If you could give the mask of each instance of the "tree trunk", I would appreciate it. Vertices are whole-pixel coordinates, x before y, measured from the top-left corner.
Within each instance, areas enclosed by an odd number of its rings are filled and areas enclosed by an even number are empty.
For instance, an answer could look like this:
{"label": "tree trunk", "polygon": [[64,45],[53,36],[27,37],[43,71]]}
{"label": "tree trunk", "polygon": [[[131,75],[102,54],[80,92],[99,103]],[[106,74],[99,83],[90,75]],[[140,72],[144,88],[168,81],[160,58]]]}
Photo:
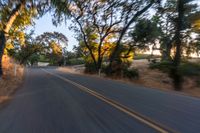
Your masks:
{"label": "tree trunk", "polygon": [[5,45],[6,41],[5,35],[4,31],[0,31],[0,76],[1,78],[3,74],[2,63],[2,59]]}
{"label": "tree trunk", "polygon": [[3,28],[2,32],[1,30],[0,33],[0,78],[1,78],[3,74],[2,63],[3,52],[5,47],[6,41],[5,33],[6,35],[9,31],[12,25],[16,19],[16,18],[19,14],[19,12],[23,7],[24,9],[25,1],[26,0],[21,0],[21,4],[20,2],[17,6],[16,4],[16,8],[14,8],[9,17],[7,22]]}
{"label": "tree trunk", "polygon": [[175,66],[179,66],[180,65],[181,57],[181,44],[182,46],[181,37],[181,32],[183,25],[184,9],[184,5],[183,0],[178,0],[178,14],[179,12],[178,17],[177,23],[176,34],[176,40],[175,38],[176,46],[176,51],[174,59],[174,62]]}
{"label": "tree trunk", "polygon": [[171,61],[172,60],[171,55],[172,43],[167,43],[165,47],[165,50],[162,50],[162,60],[165,61]]}
{"label": "tree trunk", "polygon": [[94,55],[92,50],[89,45],[86,38],[86,35],[82,26],[83,26],[76,17],[75,19],[76,21],[79,26],[80,29],[83,35],[83,40],[85,44],[85,45],[89,51],[90,55],[92,58],[93,62],[95,66],[96,71],[98,72],[98,66],[97,62],[95,58],[95,55]]}
{"label": "tree trunk", "polygon": [[182,28],[183,24],[184,10],[184,5],[183,0],[178,0],[178,6],[177,4],[178,13],[178,17],[176,25],[175,41],[176,47],[175,56],[173,60],[173,66],[171,71],[171,75],[174,81],[173,80],[174,84],[175,90],[181,90],[182,88],[182,76],[180,72],[179,73],[179,68],[181,61],[181,50],[182,52],[181,47],[182,47],[181,36],[181,31],[183,30]]}
{"label": "tree trunk", "polygon": [[8,33],[12,25],[16,19],[19,14],[19,11],[23,9],[25,5],[25,0],[21,0],[21,4],[20,2],[17,6],[16,4],[16,8],[14,8],[9,17],[7,22],[4,27],[5,28],[3,28],[5,33]]}
{"label": "tree trunk", "polygon": [[100,68],[101,70],[103,57],[100,57],[98,60],[97,66],[98,64],[97,68],[98,66],[98,71]]}

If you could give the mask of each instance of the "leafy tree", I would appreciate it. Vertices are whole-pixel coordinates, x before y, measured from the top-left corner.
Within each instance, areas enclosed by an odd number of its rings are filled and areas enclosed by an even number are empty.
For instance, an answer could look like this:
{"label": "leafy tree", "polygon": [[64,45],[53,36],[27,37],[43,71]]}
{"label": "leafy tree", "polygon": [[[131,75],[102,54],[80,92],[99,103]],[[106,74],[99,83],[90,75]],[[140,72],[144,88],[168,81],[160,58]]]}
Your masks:
{"label": "leafy tree", "polygon": [[[139,17],[140,17],[150,9],[150,8],[158,3],[160,3],[160,0],[141,0],[137,1],[133,0],[134,1],[121,1],[121,3],[123,6],[122,10],[124,15],[124,19],[123,21],[124,23],[121,31],[117,40],[116,45],[110,57],[109,71],[111,72],[112,70],[112,65],[113,61],[117,60],[119,59],[117,59],[120,54],[120,45],[123,43],[121,43],[125,35],[129,29],[131,25],[137,21]],[[118,2],[120,3],[119,0]]]}
{"label": "leafy tree", "polygon": [[33,32],[32,32],[28,34],[25,34],[25,39],[24,43],[27,45],[21,45],[20,42],[14,42],[19,44],[15,44],[11,49],[7,49],[9,55],[16,59],[16,60],[20,62],[20,64],[25,64],[29,63],[33,64],[34,63],[38,60],[39,56],[39,54],[43,51],[45,47],[43,45],[39,44],[37,44],[32,36]]}
{"label": "leafy tree", "polygon": [[63,2],[65,3],[62,3],[67,5],[64,7],[55,1],[52,2],[56,5],[57,21],[58,24],[62,17],[68,15],[76,25],[72,27],[77,33],[80,33],[78,38],[86,47],[94,64],[96,71],[100,70],[101,68],[102,62],[106,52],[105,53],[105,48],[107,44],[108,40],[110,42],[112,34],[114,34],[120,31],[119,27],[122,20],[120,13],[117,13],[119,8],[119,4],[115,1],[97,1],[88,0],[84,1],[71,1],[71,3]]}
{"label": "leafy tree", "polygon": [[176,15],[177,11],[176,10],[176,0],[168,0],[162,5],[161,5],[157,8],[157,12],[154,17],[157,19],[157,23],[161,30],[159,42],[160,44],[160,49],[162,56],[162,60],[166,61],[171,61],[172,59],[171,54],[171,50],[173,46],[173,43],[175,39],[174,35],[175,33],[175,21],[177,16]]}
{"label": "leafy tree", "polygon": [[138,21],[135,26],[134,30],[130,31],[129,34],[131,38],[131,41],[128,41],[128,42],[130,45],[129,51],[133,50],[134,51],[140,49],[149,49],[149,46],[152,45],[153,45],[152,52],[155,48],[157,43],[156,42],[158,39],[159,41],[161,31],[160,27],[157,26],[157,20],[154,16],[153,18],[149,20],[147,19],[142,19],[138,20]]}
{"label": "leafy tree", "polygon": [[63,59],[63,55],[62,57],[63,51],[63,47],[66,47],[68,43],[68,39],[67,38],[64,34],[57,32],[46,32],[36,37],[36,44],[39,44],[43,46],[44,48],[44,50],[40,53],[42,54],[46,56],[46,57],[50,59],[50,63],[53,64],[57,64],[61,65],[60,64]]}
{"label": "leafy tree", "polygon": [[21,28],[25,26],[30,24],[31,19],[34,17],[36,17],[36,14],[41,15],[45,12],[48,6],[49,6],[47,1],[41,1],[23,0],[16,0],[15,2],[8,0],[1,0],[0,3],[0,22],[1,20],[0,28],[1,32],[0,30],[0,75],[1,77],[3,73],[2,68],[2,58],[6,42],[7,38],[9,37],[10,33],[16,33],[14,32],[18,29],[16,28]]}
{"label": "leafy tree", "polygon": [[51,43],[50,41],[49,48],[50,51],[47,55],[47,56],[50,60],[50,64],[56,65],[55,64],[61,65],[62,59],[63,59],[62,56],[62,47],[58,44],[56,42],[52,41]]}
{"label": "leafy tree", "polygon": [[[174,80],[174,85],[176,90],[180,90],[182,87],[181,85],[182,81],[182,77],[179,71],[179,67],[181,62],[181,56],[183,51],[184,43],[185,35],[187,38],[188,34],[188,29],[192,28],[191,27],[191,25],[189,21],[188,22],[188,18],[190,18],[190,16],[197,13],[197,9],[196,8],[197,6],[191,3],[194,0],[178,0],[177,3],[177,15],[178,13],[175,23],[175,36],[174,34],[175,40],[175,53],[173,61],[173,66],[171,70],[171,75]],[[194,11],[196,12],[193,12]]]}

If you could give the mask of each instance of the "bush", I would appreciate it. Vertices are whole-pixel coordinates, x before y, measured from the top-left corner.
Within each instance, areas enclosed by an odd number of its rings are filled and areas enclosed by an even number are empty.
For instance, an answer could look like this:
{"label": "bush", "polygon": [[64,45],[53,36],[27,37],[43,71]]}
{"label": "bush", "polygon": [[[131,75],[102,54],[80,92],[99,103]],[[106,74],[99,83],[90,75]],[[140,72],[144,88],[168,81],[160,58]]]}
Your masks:
{"label": "bush", "polygon": [[195,78],[194,78],[197,84],[197,86],[200,86],[200,79],[198,78],[200,75],[200,64],[196,63],[187,62],[183,62],[180,67],[180,72],[183,76],[192,77],[197,77]]}
{"label": "bush", "polygon": [[160,58],[160,56],[158,55],[153,55],[153,56],[149,54],[137,54],[134,56],[134,60],[146,59],[153,58]]}
{"label": "bush", "polygon": [[91,62],[86,62],[85,65],[85,73],[96,73],[97,72],[96,69],[95,64]]}
{"label": "bush", "polygon": [[85,63],[85,61],[81,58],[71,58],[73,59],[69,59],[66,63],[70,65],[80,65]]}
{"label": "bush", "polygon": [[137,69],[133,68],[127,69],[129,68],[125,68],[124,70],[123,68],[123,77],[131,79],[138,79],[139,77],[139,73]]}
{"label": "bush", "polygon": [[131,64],[131,62],[129,61],[124,62],[120,59],[113,61],[112,65],[112,69],[110,72],[109,67],[108,65],[106,69],[105,67],[105,71],[106,75],[111,76],[118,77],[122,75],[123,70],[129,68]]}
{"label": "bush", "polygon": [[185,76],[199,76],[200,74],[200,65],[196,63],[187,62],[183,62],[180,66],[180,73],[181,73]]}
{"label": "bush", "polygon": [[106,75],[109,76],[117,78],[121,78],[122,77],[132,79],[137,79],[139,78],[139,74],[138,70],[134,68],[130,68],[128,64],[115,64],[114,63],[113,68],[111,75],[108,70],[108,67],[105,65],[102,66],[102,72],[105,72]]}
{"label": "bush", "polygon": [[[180,74],[184,76],[196,76],[200,75],[200,65],[196,63],[186,62],[182,62],[178,69]],[[152,63],[150,64],[150,68],[153,69],[158,69],[166,73],[169,73],[173,66],[172,62],[170,62],[164,61],[166,62]]]}
{"label": "bush", "polygon": [[168,73],[169,73],[173,66],[172,62],[166,61],[161,61],[163,62],[152,63],[154,62],[150,63],[150,66],[148,66],[152,69],[158,69],[163,72]]}

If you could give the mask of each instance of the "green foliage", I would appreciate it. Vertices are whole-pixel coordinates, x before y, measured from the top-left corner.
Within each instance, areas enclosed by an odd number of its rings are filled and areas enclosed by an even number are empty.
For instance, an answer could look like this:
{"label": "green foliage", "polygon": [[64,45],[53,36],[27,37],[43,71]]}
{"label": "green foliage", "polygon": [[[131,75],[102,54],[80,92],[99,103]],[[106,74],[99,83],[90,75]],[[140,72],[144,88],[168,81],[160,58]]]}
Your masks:
{"label": "green foliage", "polygon": [[65,46],[69,45],[68,44],[68,40],[67,38],[64,34],[57,32],[44,32],[44,33],[36,37],[36,42],[38,43],[42,43],[47,46],[49,46],[50,43],[54,42],[60,45],[63,44]]}
{"label": "green foliage", "polygon": [[40,54],[39,57],[39,62],[50,62],[50,60],[46,55]]}
{"label": "green foliage", "polygon": [[[183,62],[182,62],[178,69],[178,73],[184,76],[199,76],[200,74],[200,64],[196,63],[192,63],[187,61]],[[150,64],[150,68],[153,69],[157,69],[161,70],[161,71],[166,73],[170,73],[171,69],[173,69],[173,65],[172,62],[164,61],[163,62],[153,63]]]}
{"label": "green foliage", "polygon": [[40,56],[36,53],[35,53],[30,56],[29,57],[27,61],[28,63],[29,61],[32,66],[33,64],[38,62],[40,60]]}
{"label": "green foliage", "polygon": [[85,63],[85,61],[81,58],[70,58],[72,59],[68,59],[66,63],[66,64],[73,65],[80,65]]}
{"label": "green foliage", "polygon": [[43,46],[45,48],[41,52],[42,55],[45,56],[45,60],[48,59],[50,64],[53,65],[60,65],[64,63],[64,59],[63,55],[65,51],[65,49],[68,43],[68,39],[67,38],[64,34],[57,32],[44,32],[44,33],[36,37],[35,42],[35,43]]}
{"label": "green foliage", "polygon": [[131,68],[127,69],[129,68],[124,68],[123,71],[123,77],[131,79],[138,79],[139,78],[139,74],[138,70],[134,68]]}
{"label": "green foliage", "polygon": [[180,73],[181,73],[185,76],[200,76],[200,64],[188,62],[183,62],[180,66]]}
{"label": "green foliage", "polygon": [[60,64],[60,61],[61,63],[63,58],[62,55],[62,47],[53,41],[51,43],[50,41],[49,48],[49,53],[47,53],[48,58],[50,59],[50,63],[51,65],[55,65]]}
{"label": "green foliage", "polygon": [[162,71],[162,72],[169,73],[172,67],[172,62],[168,61],[161,61],[163,62],[151,63],[149,67],[152,69],[158,69]]}
{"label": "green foliage", "polygon": [[[136,23],[135,28],[130,34],[135,43],[143,43],[141,44],[150,43],[148,42],[152,43],[156,38],[160,35],[160,31],[159,27],[158,27],[156,22],[146,19],[142,19],[140,20]],[[152,20],[154,20],[153,18]]]}
{"label": "green foliage", "polygon": [[21,47],[21,49],[17,52],[15,52],[14,58],[16,58],[20,63],[21,64],[31,63],[32,64],[36,62],[33,62],[39,60],[39,54],[43,49],[44,48],[40,45],[34,44],[26,44],[26,46]]}
{"label": "green foliage", "polygon": [[96,73],[96,69],[97,71],[95,64],[92,62],[85,62],[85,73]]}
{"label": "green foliage", "polygon": [[153,55],[153,56],[149,54],[137,54],[134,56],[134,60],[148,59],[151,58],[160,58],[160,55]]}

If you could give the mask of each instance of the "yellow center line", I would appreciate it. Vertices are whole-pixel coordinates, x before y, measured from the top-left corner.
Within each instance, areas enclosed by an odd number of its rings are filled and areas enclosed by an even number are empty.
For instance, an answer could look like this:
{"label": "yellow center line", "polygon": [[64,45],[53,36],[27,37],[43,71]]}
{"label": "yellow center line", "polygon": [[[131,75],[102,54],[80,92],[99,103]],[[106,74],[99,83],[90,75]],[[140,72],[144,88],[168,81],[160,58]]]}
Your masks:
{"label": "yellow center line", "polygon": [[46,70],[43,69],[41,69],[47,73],[52,75],[56,77],[77,87],[81,90],[90,94],[110,105],[123,112],[136,119],[141,122],[158,131],[158,132],[165,133],[177,133],[177,131],[174,131],[174,130],[164,126],[164,125],[159,124],[151,119],[138,113],[123,105],[102,95],[82,85],[68,79],[59,75],[52,73]]}

